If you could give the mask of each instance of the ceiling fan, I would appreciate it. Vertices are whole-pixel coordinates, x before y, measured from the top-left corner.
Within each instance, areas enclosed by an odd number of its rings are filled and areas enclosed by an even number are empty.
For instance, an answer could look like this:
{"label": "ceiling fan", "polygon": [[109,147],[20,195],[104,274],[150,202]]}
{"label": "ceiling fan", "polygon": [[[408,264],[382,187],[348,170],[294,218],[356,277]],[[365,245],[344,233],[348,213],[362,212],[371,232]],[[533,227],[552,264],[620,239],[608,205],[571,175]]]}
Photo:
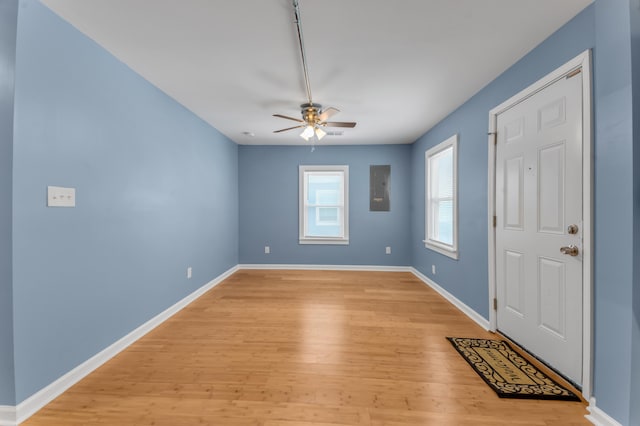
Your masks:
{"label": "ceiling fan", "polygon": [[298,122],[299,124],[295,126],[274,131],[274,133],[278,133],[300,128],[304,128],[300,136],[307,141],[315,136],[320,141],[327,133],[322,129],[326,127],[335,127],[352,128],[356,126],[356,122],[344,122],[326,121],[331,117],[341,111],[332,107],[328,107],[323,109],[321,105],[313,102],[310,85],[306,57],[303,40],[300,15],[298,0],[293,0],[293,4],[299,44],[302,61],[304,76],[308,102],[300,105],[302,119],[279,114],[273,114],[273,116]]}

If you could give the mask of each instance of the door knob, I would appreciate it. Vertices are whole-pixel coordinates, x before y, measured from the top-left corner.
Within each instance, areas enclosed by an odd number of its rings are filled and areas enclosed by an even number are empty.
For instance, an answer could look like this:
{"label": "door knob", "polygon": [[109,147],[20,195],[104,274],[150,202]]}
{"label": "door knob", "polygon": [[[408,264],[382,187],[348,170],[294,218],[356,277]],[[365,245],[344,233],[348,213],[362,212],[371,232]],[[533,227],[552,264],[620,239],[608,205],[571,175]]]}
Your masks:
{"label": "door knob", "polygon": [[561,247],[560,250],[561,253],[572,256],[576,256],[579,254],[579,250],[577,246],[573,245],[568,245],[570,246]]}

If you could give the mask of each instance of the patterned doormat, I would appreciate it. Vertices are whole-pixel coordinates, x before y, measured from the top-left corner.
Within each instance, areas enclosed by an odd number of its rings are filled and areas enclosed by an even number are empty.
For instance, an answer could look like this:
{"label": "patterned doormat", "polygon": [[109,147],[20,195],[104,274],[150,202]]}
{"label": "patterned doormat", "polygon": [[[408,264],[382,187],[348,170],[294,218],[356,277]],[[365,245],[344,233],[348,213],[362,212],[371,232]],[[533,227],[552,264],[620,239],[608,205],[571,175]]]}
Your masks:
{"label": "patterned doormat", "polygon": [[492,389],[502,398],[544,399],[553,400],[580,401],[579,397],[569,390],[548,377],[516,352],[512,348],[507,342],[497,340],[447,337],[454,347]]}

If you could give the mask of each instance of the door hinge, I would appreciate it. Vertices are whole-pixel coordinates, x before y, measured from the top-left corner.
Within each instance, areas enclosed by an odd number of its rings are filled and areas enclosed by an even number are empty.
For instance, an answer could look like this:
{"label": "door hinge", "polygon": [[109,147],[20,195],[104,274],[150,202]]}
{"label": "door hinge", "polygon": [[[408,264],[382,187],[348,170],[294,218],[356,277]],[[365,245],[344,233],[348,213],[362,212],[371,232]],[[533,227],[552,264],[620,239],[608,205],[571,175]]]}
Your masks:
{"label": "door hinge", "polygon": [[581,73],[582,69],[580,68],[579,68],[575,70],[566,75],[566,79],[569,79]]}
{"label": "door hinge", "polygon": [[492,132],[488,133],[489,136],[493,136],[493,141],[494,145],[497,145],[497,132]]}
{"label": "door hinge", "polygon": [[493,309],[497,311],[498,307],[498,303],[497,298],[494,298],[493,301]]}
{"label": "door hinge", "polygon": [[494,228],[497,227],[497,217],[495,214],[493,217],[493,226]]}

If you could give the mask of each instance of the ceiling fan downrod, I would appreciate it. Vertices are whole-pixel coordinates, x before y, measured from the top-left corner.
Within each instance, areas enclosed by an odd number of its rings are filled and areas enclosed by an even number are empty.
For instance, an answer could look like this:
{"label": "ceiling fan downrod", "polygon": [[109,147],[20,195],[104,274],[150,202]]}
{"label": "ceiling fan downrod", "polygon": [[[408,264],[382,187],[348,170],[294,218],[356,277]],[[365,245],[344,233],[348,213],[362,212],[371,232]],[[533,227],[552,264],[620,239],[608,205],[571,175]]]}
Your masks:
{"label": "ceiling fan downrod", "polygon": [[299,4],[299,0],[293,0],[293,4],[298,38],[303,69],[303,72],[308,100],[308,104],[313,104],[312,95],[311,90],[307,63],[302,31],[300,13]]}

